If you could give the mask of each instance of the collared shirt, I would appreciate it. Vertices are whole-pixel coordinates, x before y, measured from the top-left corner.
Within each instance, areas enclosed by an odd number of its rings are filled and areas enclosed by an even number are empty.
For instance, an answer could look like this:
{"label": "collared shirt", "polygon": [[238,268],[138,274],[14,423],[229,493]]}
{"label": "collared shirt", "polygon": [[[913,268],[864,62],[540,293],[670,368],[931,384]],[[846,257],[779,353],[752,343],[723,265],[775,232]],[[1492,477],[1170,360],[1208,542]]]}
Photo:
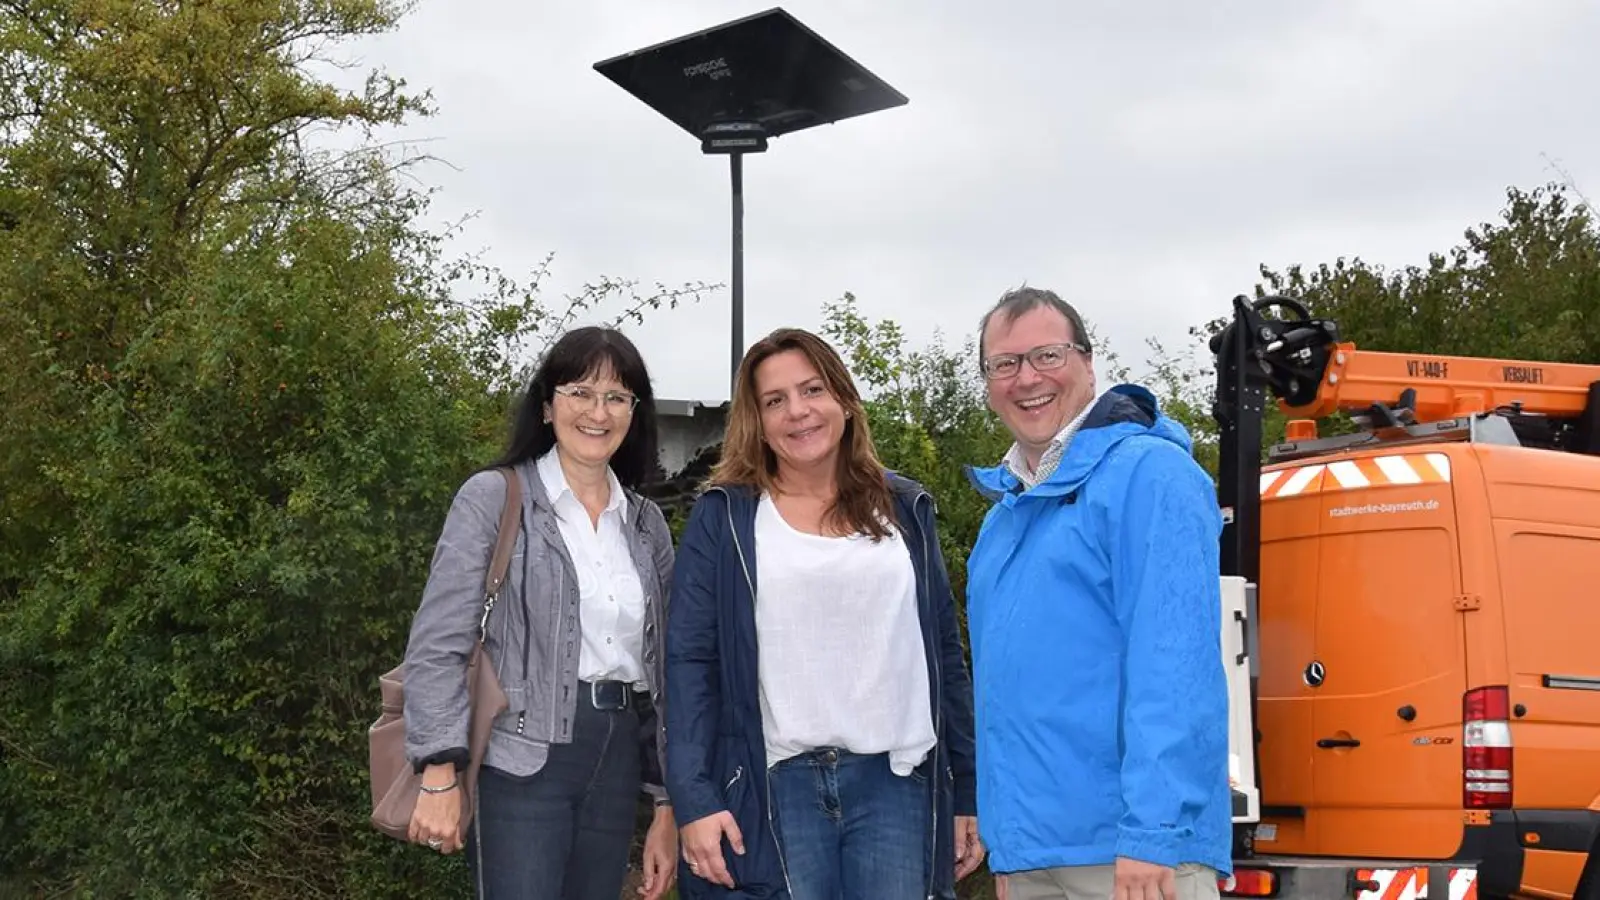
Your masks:
{"label": "collared shirt", "polygon": [[1038,468],[1030,470],[1020,444],[1014,443],[1003,459],[1003,465],[1029,490],[1046,480],[1057,468],[1071,440],[1106,391],[1101,391],[1091,398],[1084,408],[1057,433],[1041,456]]}
{"label": "collared shirt", "polygon": [[571,557],[579,583],[579,611],[581,642],[578,677],[584,680],[621,680],[642,691],[648,687],[642,659],[643,631],[646,608],[641,581],[634,566],[624,530],[628,512],[624,492],[616,476],[608,470],[609,498],[595,525],[581,501],[572,493],[554,448],[538,460],[537,469],[556,514],[560,533]]}

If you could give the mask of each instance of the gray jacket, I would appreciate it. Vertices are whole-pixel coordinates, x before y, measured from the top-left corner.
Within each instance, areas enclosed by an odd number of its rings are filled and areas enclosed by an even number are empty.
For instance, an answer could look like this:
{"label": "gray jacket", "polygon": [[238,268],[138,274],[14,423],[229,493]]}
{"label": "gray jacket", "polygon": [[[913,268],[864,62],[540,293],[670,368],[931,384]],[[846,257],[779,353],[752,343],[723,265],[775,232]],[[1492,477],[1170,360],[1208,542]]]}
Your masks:
{"label": "gray jacket", "polygon": [[[520,777],[542,769],[551,743],[569,743],[576,704],[580,640],[578,579],[542,482],[531,459],[515,467],[523,489],[523,519],[502,593],[489,618],[485,649],[509,700],[509,709],[496,720],[483,763]],[[407,754],[412,763],[466,761],[468,722],[465,670],[483,607],[483,585],[506,495],[504,478],[488,469],[470,476],[458,491],[447,514],[418,610],[414,618],[405,659],[404,708],[407,731]],[[656,503],[627,490],[629,548],[641,580],[646,606],[643,651],[652,708],[640,735],[645,792],[664,800],[663,657],[662,638],[674,562],[672,539],[664,516]]]}

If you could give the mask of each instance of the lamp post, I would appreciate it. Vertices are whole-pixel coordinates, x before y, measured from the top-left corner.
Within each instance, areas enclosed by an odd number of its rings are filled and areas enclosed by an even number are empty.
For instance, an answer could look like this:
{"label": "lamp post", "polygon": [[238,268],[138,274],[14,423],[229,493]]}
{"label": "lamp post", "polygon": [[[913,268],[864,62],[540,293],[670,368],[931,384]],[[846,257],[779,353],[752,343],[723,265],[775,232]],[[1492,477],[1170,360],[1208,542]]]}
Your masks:
{"label": "lamp post", "polygon": [[744,348],[743,155],[765,152],[771,138],[907,104],[909,99],[781,9],[775,8],[596,63],[593,68],[700,141],[703,154],[729,156],[732,202],[731,379],[735,379]]}

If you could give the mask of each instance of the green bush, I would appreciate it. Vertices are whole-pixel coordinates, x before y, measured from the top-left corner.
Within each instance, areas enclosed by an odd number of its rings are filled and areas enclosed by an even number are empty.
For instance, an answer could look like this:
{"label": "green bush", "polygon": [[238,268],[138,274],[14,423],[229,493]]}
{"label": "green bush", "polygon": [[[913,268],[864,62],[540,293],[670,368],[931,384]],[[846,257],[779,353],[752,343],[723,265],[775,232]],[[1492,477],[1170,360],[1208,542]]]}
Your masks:
{"label": "green bush", "polygon": [[[38,0],[25,16],[0,12],[0,55],[17,78],[0,92],[0,421],[0,861],[3,889],[54,897],[416,897],[466,891],[461,862],[383,838],[368,825],[366,726],[378,716],[377,676],[400,660],[442,518],[458,485],[502,444],[518,353],[630,286],[609,280],[590,285],[558,316],[527,287],[469,262],[445,263],[442,236],[416,226],[425,198],[402,187],[401,162],[386,152],[310,153],[303,138],[312,127],[395,124],[424,105],[381,74],[350,95],[308,76],[303,46],[392,28],[402,10],[379,0],[142,4]],[[703,285],[633,299],[624,317],[695,294]]]}

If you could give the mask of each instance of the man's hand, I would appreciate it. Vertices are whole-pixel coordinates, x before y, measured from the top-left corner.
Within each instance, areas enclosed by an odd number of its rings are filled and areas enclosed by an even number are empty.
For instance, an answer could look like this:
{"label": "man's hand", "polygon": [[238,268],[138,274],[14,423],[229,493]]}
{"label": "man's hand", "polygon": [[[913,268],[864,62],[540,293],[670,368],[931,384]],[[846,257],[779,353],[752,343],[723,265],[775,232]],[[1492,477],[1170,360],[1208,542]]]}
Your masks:
{"label": "man's hand", "polygon": [[1142,861],[1119,857],[1116,861],[1113,900],[1176,900],[1177,895],[1175,869]]}
{"label": "man's hand", "polygon": [[731,888],[736,886],[726,866],[722,848],[722,839],[725,834],[735,854],[744,855],[742,835],[731,813],[724,810],[704,817],[686,825],[681,830],[682,854],[691,872],[698,877],[711,883]]}
{"label": "man's hand", "polygon": [[642,858],[642,883],[637,892],[646,900],[660,900],[672,886],[676,880],[677,836],[671,808],[666,806],[658,806],[646,836]]}
{"label": "man's hand", "polygon": [[959,882],[977,869],[985,857],[985,850],[979,837],[976,818],[971,816],[956,816],[954,821],[956,862],[955,879]]}

